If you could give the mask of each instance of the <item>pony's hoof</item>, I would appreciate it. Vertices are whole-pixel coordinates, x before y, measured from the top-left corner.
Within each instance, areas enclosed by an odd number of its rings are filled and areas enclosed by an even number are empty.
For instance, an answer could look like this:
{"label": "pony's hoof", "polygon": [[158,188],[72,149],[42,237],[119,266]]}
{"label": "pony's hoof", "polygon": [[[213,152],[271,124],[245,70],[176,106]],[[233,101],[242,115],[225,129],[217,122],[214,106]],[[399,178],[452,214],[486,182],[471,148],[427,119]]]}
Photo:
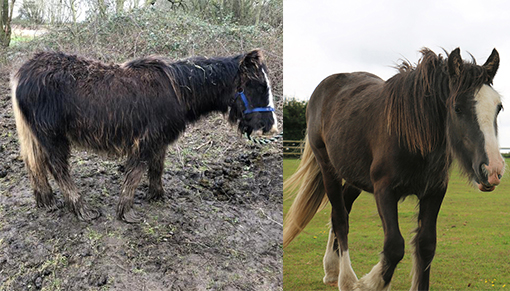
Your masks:
{"label": "pony's hoof", "polygon": [[76,215],[80,221],[90,221],[96,219],[101,215],[100,211],[99,211],[95,209],[91,209],[83,205],[81,208],[77,209]]}
{"label": "pony's hoof", "polygon": [[65,204],[61,201],[59,201],[57,200],[53,205],[46,207],[46,211],[49,213],[52,213],[60,209],[61,209],[65,208]]}
{"label": "pony's hoof", "polygon": [[137,224],[143,222],[143,218],[133,209],[131,207],[131,209],[118,215],[118,218],[123,221],[129,223]]}
{"label": "pony's hoof", "polygon": [[163,189],[157,190],[153,189],[149,189],[148,195],[147,195],[146,199],[150,201],[158,201],[163,199],[164,191]]}
{"label": "pony's hoof", "polygon": [[37,189],[34,193],[36,201],[36,204],[38,208],[44,208],[51,209],[55,207],[57,201],[54,194],[52,192],[46,193],[40,193]]}
{"label": "pony's hoof", "polygon": [[334,286],[338,286],[338,275],[335,276],[331,276],[325,275],[325,277],[323,277],[323,283],[326,285],[336,287]]}

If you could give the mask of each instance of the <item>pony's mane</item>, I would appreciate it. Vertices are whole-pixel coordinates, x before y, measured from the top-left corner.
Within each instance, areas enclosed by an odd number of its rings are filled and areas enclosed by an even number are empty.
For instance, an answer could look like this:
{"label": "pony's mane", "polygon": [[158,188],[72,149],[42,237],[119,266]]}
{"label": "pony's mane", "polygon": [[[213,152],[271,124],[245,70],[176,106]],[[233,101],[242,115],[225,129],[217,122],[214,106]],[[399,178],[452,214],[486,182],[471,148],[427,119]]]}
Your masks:
{"label": "pony's mane", "polygon": [[445,120],[447,108],[454,105],[461,94],[478,88],[488,80],[486,69],[474,62],[464,62],[460,76],[453,87],[450,83],[447,65],[448,59],[436,54],[428,48],[424,48],[420,51],[422,56],[416,65],[412,65],[407,61],[403,61],[397,68],[399,72],[387,81],[382,94],[385,99],[385,112],[387,119],[387,127],[390,134],[396,134],[410,151],[425,154],[429,153],[439,145],[445,142]]}
{"label": "pony's mane", "polygon": [[175,62],[163,57],[150,57],[133,60],[128,62],[123,65],[126,69],[131,69],[150,68],[163,74],[169,81],[179,101],[184,103],[189,107],[198,100],[202,99],[201,97],[218,95],[227,93],[220,90],[227,88],[236,87],[231,84],[237,82],[239,70],[239,65],[242,54],[234,57],[223,57],[211,58],[195,57]]}

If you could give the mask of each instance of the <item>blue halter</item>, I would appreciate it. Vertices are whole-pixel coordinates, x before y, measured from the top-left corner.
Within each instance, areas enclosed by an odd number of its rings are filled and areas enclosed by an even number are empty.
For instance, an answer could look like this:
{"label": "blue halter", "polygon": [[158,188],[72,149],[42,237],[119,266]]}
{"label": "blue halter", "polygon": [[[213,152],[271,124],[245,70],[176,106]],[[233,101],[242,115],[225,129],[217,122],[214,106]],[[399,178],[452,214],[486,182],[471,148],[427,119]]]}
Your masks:
{"label": "blue halter", "polygon": [[243,91],[239,92],[236,93],[235,101],[240,96],[244,104],[246,109],[242,112],[245,114],[250,114],[256,112],[273,112],[274,110],[274,108],[270,106],[265,107],[261,107],[251,108],[251,106],[249,104],[248,100]]}

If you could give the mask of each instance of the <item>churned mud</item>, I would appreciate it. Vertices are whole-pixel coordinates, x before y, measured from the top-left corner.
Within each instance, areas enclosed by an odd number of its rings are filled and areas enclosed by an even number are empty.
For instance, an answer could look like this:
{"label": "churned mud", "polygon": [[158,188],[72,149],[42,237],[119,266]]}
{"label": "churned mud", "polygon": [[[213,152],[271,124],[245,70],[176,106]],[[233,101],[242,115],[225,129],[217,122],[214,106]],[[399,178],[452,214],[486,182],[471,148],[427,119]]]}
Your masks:
{"label": "churned mud", "polygon": [[[144,199],[149,187],[145,178],[136,191],[135,209],[146,219],[143,223],[131,225],[115,219],[115,209],[123,173],[122,161],[109,159],[83,151],[73,151],[72,163],[72,175],[87,203],[101,211],[101,217],[91,222],[81,222],[64,207],[51,211],[36,208],[26,171],[20,158],[15,125],[10,103],[9,72],[0,70],[0,290],[282,290],[282,165],[281,142],[260,146],[243,139],[220,115],[213,115],[189,128],[176,144],[169,147],[163,179],[165,193],[163,201],[149,202]],[[52,188],[61,202],[63,195],[51,179]]]}

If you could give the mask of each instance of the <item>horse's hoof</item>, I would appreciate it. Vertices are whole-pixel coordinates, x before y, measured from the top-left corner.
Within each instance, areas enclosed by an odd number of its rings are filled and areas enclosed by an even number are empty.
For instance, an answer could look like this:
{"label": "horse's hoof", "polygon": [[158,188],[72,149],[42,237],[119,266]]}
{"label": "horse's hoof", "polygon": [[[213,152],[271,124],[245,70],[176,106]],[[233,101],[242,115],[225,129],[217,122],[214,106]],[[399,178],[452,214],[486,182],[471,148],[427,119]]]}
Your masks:
{"label": "horse's hoof", "polygon": [[124,222],[136,224],[143,222],[143,218],[133,209],[132,208],[126,212],[118,214],[118,218]]}
{"label": "horse's hoof", "polygon": [[49,213],[55,212],[56,211],[65,207],[65,204],[61,201],[57,200],[53,205],[49,206],[46,207],[46,211]]}
{"label": "horse's hoof", "polygon": [[37,207],[40,208],[44,208],[51,209],[55,207],[57,201],[54,194],[52,192],[46,193],[43,194],[36,190],[34,193],[35,198]]}
{"label": "horse's hoof", "polygon": [[90,221],[96,219],[101,215],[100,211],[99,211],[95,209],[91,209],[83,205],[82,206],[82,207],[78,209],[77,210],[76,214],[79,220],[82,221]]}
{"label": "horse's hoof", "polygon": [[147,200],[150,201],[158,201],[163,199],[164,191],[163,189],[159,190],[149,189],[148,195],[146,197]]}

